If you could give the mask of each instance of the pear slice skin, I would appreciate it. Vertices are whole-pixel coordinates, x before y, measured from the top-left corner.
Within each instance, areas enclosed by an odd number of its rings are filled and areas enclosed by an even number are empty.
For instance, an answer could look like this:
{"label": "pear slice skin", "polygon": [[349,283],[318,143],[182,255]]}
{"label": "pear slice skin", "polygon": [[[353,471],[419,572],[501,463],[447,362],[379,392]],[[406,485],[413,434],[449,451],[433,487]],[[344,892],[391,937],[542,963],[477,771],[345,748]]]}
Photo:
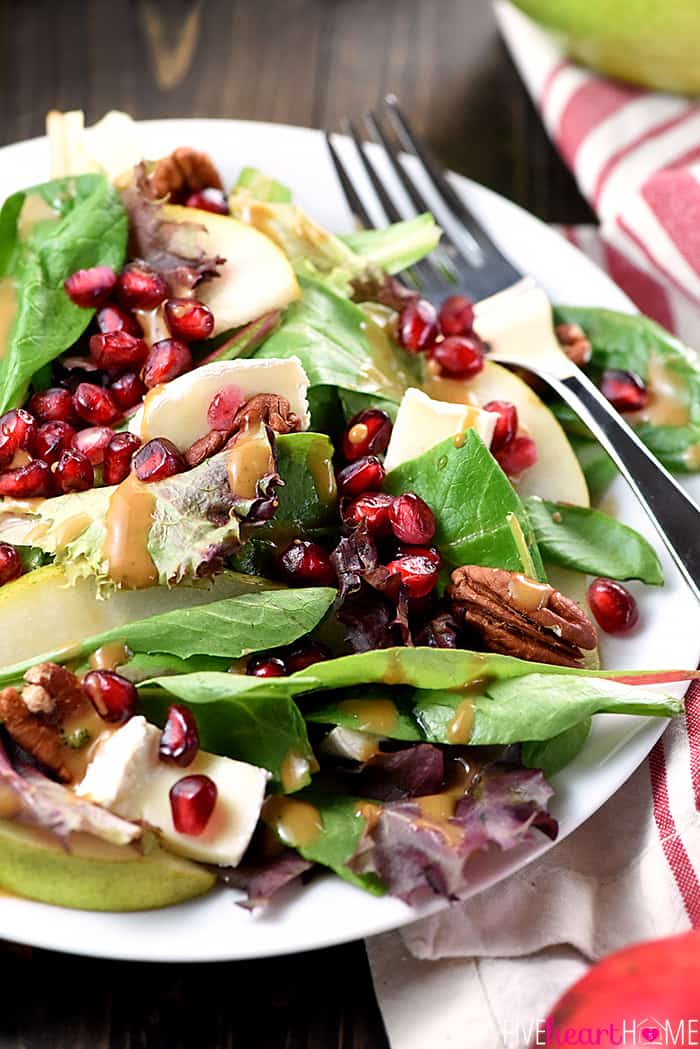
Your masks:
{"label": "pear slice skin", "polygon": [[94,578],[83,577],[70,584],[65,570],[61,565],[48,565],[35,570],[0,588],[0,667],[15,663],[64,647],[68,648],[85,638],[136,620],[175,609],[191,607],[230,597],[277,588],[274,582],[233,572],[223,572],[201,586],[180,585],[170,588],[158,586],[139,590],[117,590],[100,599],[97,595]]}
{"label": "pear slice skin", "polygon": [[71,852],[66,851],[46,832],[5,820],[0,820],[0,886],[5,890],[23,897],[58,906],[82,910],[126,912],[161,908],[203,895],[215,885],[216,877],[205,868],[167,852],[154,844],[141,853],[133,846],[110,845],[83,834],[71,835]]}

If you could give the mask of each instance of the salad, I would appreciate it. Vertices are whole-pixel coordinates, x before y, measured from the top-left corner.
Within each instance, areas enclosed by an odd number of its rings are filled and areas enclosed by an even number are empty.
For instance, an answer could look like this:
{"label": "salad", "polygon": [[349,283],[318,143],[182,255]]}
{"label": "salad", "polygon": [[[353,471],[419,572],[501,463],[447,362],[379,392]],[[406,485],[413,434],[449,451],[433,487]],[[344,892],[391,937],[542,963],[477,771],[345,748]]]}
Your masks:
{"label": "salad", "polygon": [[[514,338],[512,319],[457,295],[432,305],[397,276],[433,250],[441,235],[431,215],[340,236],[321,228],[274,177],[245,166],[228,193],[210,156],[184,145],[165,157],[144,159],[128,116],[113,113],[87,132],[80,114],[51,113],[48,123],[53,178],[8,197],[0,218],[0,887],[30,898],[68,907],[115,911],[163,907],[229,885],[246,907],[262,907],[281,887],[328,869],[362,889],[415,903],[435,894],[454,900],[469,887],[471,856],[556,834],[550,779],[578,755],[598,714],[674,717],[683,703],[656,687],[695,672],[600,669],[597,631],[626,634],[640,615],[625,581],[663,585],[659,558],[643,536],[593,506],[615,474],[610,460],[569,411],[488,358],[502,331]],[[553,321],[563,350],[581,363],[664,463],[677,471],[700,470],[700,369],[691,352],[649,320],[604,310],[555,307]]]}

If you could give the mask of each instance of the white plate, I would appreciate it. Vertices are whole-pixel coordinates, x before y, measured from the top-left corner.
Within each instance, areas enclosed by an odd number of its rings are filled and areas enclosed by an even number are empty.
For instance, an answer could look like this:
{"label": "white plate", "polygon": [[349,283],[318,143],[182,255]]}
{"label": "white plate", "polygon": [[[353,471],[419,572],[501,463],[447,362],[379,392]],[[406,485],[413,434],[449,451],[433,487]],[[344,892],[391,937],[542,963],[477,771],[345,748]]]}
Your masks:
{"label": "white plate", "polygon": [[[231,892],[218,889],[206,898],[163,910],[130,914],[103,914],[64,910],[12,897],[0,897],[0,936],[28,944],[99,957],[157,961],[202,961],[259,957],[322,947],[396,928],[443,906],[439,901],[417,912],[395,899],[371,897],[330,875],[319,878],[303,890],[289,889],[284,899],[256,917],[236,906]],[[350,217],[332,171],[320,132],[293,127],[234,121],[176,120],[143,123],[147,156],[157,157],[182,144],[209,150],[229,185],[243,165],[256,165],[292,187],[296,199],[323,224],[339,232],[350,227]],[[598,268],[544,224],[499,196],[462,178],[455,177],[455,185],[518,267],[533,274],[556,301],[633,311],[632,305]],[[617,482],[613,494],[619,516],[654,540],[663,562],[667,582],[663,590],[632,586],[639,600],[642,624],[630,638],[603,640],[604,665],[628,668],[695,667],[700,655],[700,611],[623,482]],[[578,759],[557,778],[553,813],[559,819],[561,841],[610,797],[643,760],[666,726],[660,720],[610,716],[598,718],[590,739]],[[0,150],[0,199],[17,189],[49,177],[46,141],[34,140]],[[474,863],[474,892],[505,877],[551,846],[544,842],[538,847],[481,857]],[[693,478],[694,495],[700,497],[700,478]]]}

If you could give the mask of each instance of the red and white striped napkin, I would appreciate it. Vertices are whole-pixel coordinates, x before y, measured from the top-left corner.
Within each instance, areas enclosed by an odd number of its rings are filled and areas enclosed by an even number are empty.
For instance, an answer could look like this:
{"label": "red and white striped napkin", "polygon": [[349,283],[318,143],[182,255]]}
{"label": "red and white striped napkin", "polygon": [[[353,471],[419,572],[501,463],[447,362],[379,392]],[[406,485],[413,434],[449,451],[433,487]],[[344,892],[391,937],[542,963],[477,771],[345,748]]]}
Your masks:
{"label": "red and white striped napkin", "polygon": [[[367,948],[379,1002],[393,1049],[454,1049],[468,1045],[484,1049],[523,1049],[536,1041],[538,1027],[559,995],[595,960],[627,944],[700,927],[700,681],[687,692],[685,718],[675,720],[639,770],[609,802],[571,836],[535,863],[472,900],[401,930],[368,940]],[[494,4],[501,31],[547,129],[601,221],[599,226],[565,227],[561,232],[610,274],[640,309],[700,351],[700,104],[678,96],[655,93],[602,78],[567,61],[546,32],[504,0]]]}

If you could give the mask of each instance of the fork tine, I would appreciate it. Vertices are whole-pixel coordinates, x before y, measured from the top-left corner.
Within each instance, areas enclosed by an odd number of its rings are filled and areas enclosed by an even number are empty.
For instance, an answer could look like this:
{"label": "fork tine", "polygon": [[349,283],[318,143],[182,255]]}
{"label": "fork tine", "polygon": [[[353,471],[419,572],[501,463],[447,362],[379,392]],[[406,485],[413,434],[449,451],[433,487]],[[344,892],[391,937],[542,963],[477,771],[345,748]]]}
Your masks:
{"label": "fork tine", "polygon": [[348,119],[340,123],[343,130],[352,140],[365,171],[382,206],[388,221],[394,222],[401,221],[403,217],[396,207],[366,154],[359,135],[352,121]]}
{"label": "fork tine", "polygon": [[[341,122],[342,131],[352,140],[362,165],[379,200],[387,220],[391,222],[400,222],[403,218],[378,175],[373,165],[367,156],[358,132],[351,120],[346,119]],[[441,290],[442,277],[436,270],[433,260],[421,260],[405,271],[416,286],[431,297],[439,297]],[[353,187],[353,196],[358,197]],[[370,219],[369,225],[373,226]]]}
{"label": "fork tine", "polygon": [[501,276],[507,281],[514,284],[522,276],[502,254],[475,217],[454,190],[440,168],[436,165],[423,145],[415,135],[400,108],[395,95],[387,95],[384,100],[384,105],[405,149],[417,157],[438,194],[475,241],[486,258],[498,263]]}
{"label": "fork tine", "polygon": [[373,224],[370,216],[347,173],[344,165],[332,141],[330,132],[325,131],[325,139],[328,150],[343,192],[351,212],[355,220],[366,228],[372,228]]}

